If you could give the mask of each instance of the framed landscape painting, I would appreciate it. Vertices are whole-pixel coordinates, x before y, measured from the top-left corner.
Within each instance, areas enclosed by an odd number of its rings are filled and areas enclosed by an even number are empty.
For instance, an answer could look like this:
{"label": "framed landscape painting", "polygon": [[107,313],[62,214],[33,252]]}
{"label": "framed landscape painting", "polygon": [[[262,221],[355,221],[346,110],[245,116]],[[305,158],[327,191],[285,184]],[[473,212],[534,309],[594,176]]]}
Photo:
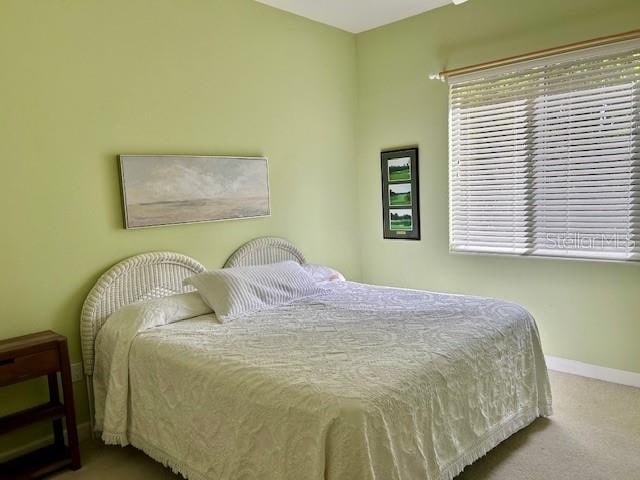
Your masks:
{"label": "framed landscape painting", "polygon": [[174,155],[120,155],[120,166],[125,225],[127,229],[267,216],[270,215],[270,205],[267,158],[261,157],[185,156]]}
{"label": "framed landscape painting", "polygon": [[408,148],[400,150],[386,151],[381,152],[381,166],[383,213],[383,238],[388,239],[401,239],[420,240],[419,205],[418,180],[418,148]]}

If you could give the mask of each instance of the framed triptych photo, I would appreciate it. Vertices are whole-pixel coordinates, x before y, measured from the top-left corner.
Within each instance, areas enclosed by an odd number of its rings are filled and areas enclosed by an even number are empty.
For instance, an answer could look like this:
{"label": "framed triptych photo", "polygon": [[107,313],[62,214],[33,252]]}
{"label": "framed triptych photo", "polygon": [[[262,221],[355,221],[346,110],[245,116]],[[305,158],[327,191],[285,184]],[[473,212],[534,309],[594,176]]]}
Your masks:
{"label": "framed triptych photo", "polygon": [[382,151],[381,156],[381,166],[383,213],[383,235],[385,239],[401,239],[420,240],[420,232],[419,201],[418,182],[418,148],[409,148],[404,150]]}

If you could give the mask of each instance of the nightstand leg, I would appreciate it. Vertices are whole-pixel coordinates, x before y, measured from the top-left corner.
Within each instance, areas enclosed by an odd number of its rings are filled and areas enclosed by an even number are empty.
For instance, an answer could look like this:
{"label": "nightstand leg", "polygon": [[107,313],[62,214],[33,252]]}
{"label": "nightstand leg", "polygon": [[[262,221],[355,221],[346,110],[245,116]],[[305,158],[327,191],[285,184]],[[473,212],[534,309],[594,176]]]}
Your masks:
{"label": "nightstand leg", "polygon": [[76,421],[74,401],[73,390],[70,365],[66,341],[60,343],[61,353],[60,357],[61,361],[61,379],[65,411],[65,421],[67,430],[68,446],[70,451],[72,463],[71,468],[77,471],[81,466],[79,444]]}
{"label": "nightstand leg", "polygon": [[[52,403],[59,403],[60,399],[58,383],[58,378],[57,373],[53,373],[48,375],[49,396]],[[56,446],[60,447],[64,445],[63,425],[61,419],[57,419],[53,421],[54,442]]]}

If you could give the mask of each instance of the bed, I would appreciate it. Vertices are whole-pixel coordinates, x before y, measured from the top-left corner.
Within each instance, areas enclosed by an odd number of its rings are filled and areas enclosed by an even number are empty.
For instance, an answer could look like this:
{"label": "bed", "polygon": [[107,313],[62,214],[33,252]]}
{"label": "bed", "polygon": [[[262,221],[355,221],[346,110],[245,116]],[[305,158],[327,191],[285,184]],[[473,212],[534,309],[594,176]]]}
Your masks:
{"label": "bed", "polygon": [[[536,325],[531,315],[517,304],[494,299],[373,286],[349,282],[332,282],[324,294],[250,315],[241,322],[218,323],[214,314],[190,309],[181,321],[147,323],[110,339],[111,349],[96,348],[96,339],[108,318],[130,304],[190,292],[182,280],[205,270],[199,262],[183,255],[165,252],[140,255],[121,262],[102,276],[90,293],[83,308],[81,326],[84,365],[90,394],[92,422],[106,444],[132,445],[190,480],[229,479],[308,480],[449,480],[509,436],[541,416],[551,415],[551,391]],[[305,264],[305,255],[285,239],[260,238],[243,245],[227,260],[226,267],[258,265],[290,260]],[[105,414],[115,418],[116,431],[105,431]]]}

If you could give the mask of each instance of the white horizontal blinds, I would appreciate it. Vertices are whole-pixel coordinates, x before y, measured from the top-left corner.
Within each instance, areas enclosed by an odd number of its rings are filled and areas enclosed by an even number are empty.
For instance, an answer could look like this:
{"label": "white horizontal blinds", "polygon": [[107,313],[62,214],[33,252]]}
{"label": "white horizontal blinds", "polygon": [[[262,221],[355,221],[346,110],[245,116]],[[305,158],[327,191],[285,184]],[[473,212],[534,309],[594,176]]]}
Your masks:
{"label": "white horizontal blinds", "polygon": [[640,182],[636,174],[639,170],[638,99],[640,55],[630,55],[590,62],[587,69],[614,70],[607,77],[583,81],[579,90],[554,91],[537,99],[533,122],[537,147],[533,159],[536,185],[535,192],[535,234],[536,253],[626,259],[634,253],[629,244],[632,239],[634,217],[640,213],[634,204]]}
{"label": "white horizontal blinds", "polygon": [[640,49],[626,52],[555,63],[453,84],[450,90],[450,222],[451,250],[460,251],[633,260],[640,258]]}

